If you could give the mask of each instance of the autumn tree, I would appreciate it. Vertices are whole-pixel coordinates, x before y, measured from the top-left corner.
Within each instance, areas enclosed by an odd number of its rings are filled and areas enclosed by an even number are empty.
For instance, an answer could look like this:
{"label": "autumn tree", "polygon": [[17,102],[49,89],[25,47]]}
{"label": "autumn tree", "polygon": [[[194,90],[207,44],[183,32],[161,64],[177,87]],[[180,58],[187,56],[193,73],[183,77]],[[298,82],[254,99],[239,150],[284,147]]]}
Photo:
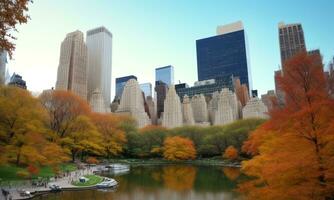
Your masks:
{"label": "autumn tree", "polygon": [[192,141],[189,139],[178,136],[175,136],[171,137],[167,137],[164,142],[164,152],[163,154],[165,159],[170,160],[180,160],[195,159],[196,157],[196,150]]}
{"label": "autumn tree", "polygon": [[126,144],[127,140],[125,133],[120,127],[124,117],[116,115],[108,114],[93,113],[91,116],[93,123],[96,125],[97,129],[101,134],[102,139],[103,143],[100,145],[105,148],[105,152],[108,157],[112,157],[120,155],[123,152],[125,144]]}
{"label": "autumn tree", "polygon": [[[47,113],[37,99],[31,96],[29,92],[16,87],[8,87],[4,86],[0,88],[0,160],[4,163],[14,163],[17,165],[35,165],[33,166],[45,165],[49,163],[58,164],[66,160],[66,154],[58,145],[51,142],[48,137],[47,121],[48,117]],[[53,148],[57,149],[57,151],[52,151],[52,154],[48,154],[49,150],[47,150]]]}
{"label": "autumn tree", "polygon": [[13,51],[15,50],[15,46],[14,41],[16,38],[13,34],[14,32],[18,32],[18,31],[16,27],[17,24],[22,24],[27,23],[28,19],[30,18],[26,13],[28,10],[28,4],[33,1],[31,0],[1,0],[0,3],[0,20],[1,18],[0,25],[0,50],[4,50],[8,52],[10,56],[11,59],[12,57]]}
{"label": "autumn tree", "polygon": [[231,160],[236,160],[238,157],[238,151],[234,146],[230,146],[226,148],[224,153],[223,156],[225,158]]}
{"label": "autumn tree", "polygon": [[81,160],[83,160],[84,156],[89,155],[103,155],[105,152],[103,146],[103,142],[101,134],[96,127],[89,117],[82,115],[77,117],[76,117],[74,121],[70,124],[69,129],[73,130],[67,134],[62,138],[61,137],[60,142],[64,148],[68,149],[72,156],[72,161],[75,161],[75,158],[79,155],[81,156]]}
{"label": "autumn tree", "polygon": [[77,126],[70,126],[75,121],[78,116],[83,115],[88,115],[90,112],[90,108],[87,102],[71,92],[69,91],[53,90],[51,91],[47,91],[42,93],[39,98],[42,104],[49,114],[49,125],[52,130],[61,138],[65,137],[69,133],[76,130],[69,129]]}
{"label": "autumn tree", "polygon": [[243,172],[255,178],[240,185],[240,191],[247,195],[248,199],[330,199],[334,197],[334,124],[334,103],[333,99],[329,98],[324,77],[322,64],[313,56],[304,53],[300,53],[285,63],[284,70],[284,74],[279,80],[279,87],[285,92],[285,107],[273,109],[270,113],[271,119],[252,133],[249,139],[244,145],[243,150],[253,155],[252,159],[243,163],[242,168]]}

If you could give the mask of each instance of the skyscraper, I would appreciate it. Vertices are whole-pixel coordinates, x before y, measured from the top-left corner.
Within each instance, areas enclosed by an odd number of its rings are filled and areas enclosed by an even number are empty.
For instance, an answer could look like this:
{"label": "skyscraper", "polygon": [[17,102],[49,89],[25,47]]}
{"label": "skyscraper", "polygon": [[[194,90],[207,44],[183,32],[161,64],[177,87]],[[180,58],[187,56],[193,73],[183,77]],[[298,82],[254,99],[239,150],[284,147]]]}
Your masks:
{"label": "skyscraper", "polygon": [[239,22],[217,27],[217,36],[197,40],[196,43],[197,54],[197,58],[198,80],[201,81],[210,79],[214,79],[218,77],[224,77],[229,76],[239,77],[242,84],[246,84],[249,90],[251,90],[251,81],[250,68],[248,62],[246,37],[242,22]]}
{"label": "skyscraper", "polygon": [[170,65],[167,66],[158,68],[155,69],[155,78],[156,82],[159,81],[160,81],[168,85],[169,87],[172,84],[174,84],[174,67]]}
{"label": "skyscraper", "polygon": [[87,48],[84,42],[84,36],[82,32],[77,30],[77,31],[68,34],[62,43],[61,46],[57,78],[56,86],[56,90],[69,90],[86,100],[87,98]]}
{"label": "skyscraper", "polygon": [[152,84],[148,82],[149,83],[144,83],[140,84],[140,89],[144,92],[145,98],[149,96],[153,97],[152,96]]}
{"label": "skyscraper", "polygon": [[284,72],[284,62],[288,59],[295,55],[297,53],[302,51],[306,51],[306,47],[304,37],[304,33],[301,24],[298,23],[294,24],[285,24],[282,22],[278,24],[279,34],[280,51],[281,57],[281,62],[283,69],[283,74]]}
{"label": "skyscraper", "polygon": [[100,27],[87,31],[87,36],[86,40],[88,53],[88,77],[87,75],[88,80],[87,85],[88,83],[88,99],[90,99],[93,93],[97,89],[101,92],[104,99],[105,106],[108,107],[111,101],[111,80],[112,58],[112,36],[111,32],[104,27]]}
{"label": "skyscraper", "polygon": [[115,100],[118,100],[119,101],[122,95],[124,87],[125,86],[127,81],[131,79],[133,79],[137,80],[137,77],[133,75],[129,75],[129,76],[120,77],[115,79],[115,86],[116,90],[115,95]]}
{"label": "skyscraper", "polygon": [[5,84],[6,78],[6,70],[7,56],[7,52],[5,51],[0,51],[0,85],[3,84]]}

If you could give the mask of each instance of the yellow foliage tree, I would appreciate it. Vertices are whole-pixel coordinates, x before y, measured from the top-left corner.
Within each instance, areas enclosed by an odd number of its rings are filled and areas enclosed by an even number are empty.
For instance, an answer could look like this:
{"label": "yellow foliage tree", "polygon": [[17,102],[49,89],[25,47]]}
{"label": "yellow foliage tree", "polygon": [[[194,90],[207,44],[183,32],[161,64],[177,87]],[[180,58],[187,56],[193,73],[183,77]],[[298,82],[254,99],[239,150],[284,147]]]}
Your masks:
{"label": "yellow foliage tree", "polygon": [[196,157],[196,151],[193,142],[189,139],[178,136],[175,136],[171,137],[167,137],[164,142],[164,152],[163,154],[165,159],[170,160],[180,160],[195,159]]}
{"label": "yellow foliage tree", "polygon": [[124,119],[120,116],[112,115],[113,114],[108,114],[93,113],[91,116],[92,120],[101,134],[102,135],[103,145],[105,149],[105,152],[107,156],[116,156],[122,153],[124,149],[124,147],[127,141],[124,131],[119,128],[120,125],[123,120]]}

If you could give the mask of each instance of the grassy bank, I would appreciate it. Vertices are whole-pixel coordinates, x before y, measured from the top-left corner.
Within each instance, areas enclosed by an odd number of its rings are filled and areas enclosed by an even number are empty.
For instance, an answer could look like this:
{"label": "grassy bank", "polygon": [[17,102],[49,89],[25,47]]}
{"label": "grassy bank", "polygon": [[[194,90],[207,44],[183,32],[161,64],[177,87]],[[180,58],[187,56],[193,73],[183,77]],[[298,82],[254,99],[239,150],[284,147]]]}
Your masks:
{"label": "grassy bank", "polygon": [[85,175],[84,177],[88,178],[88,181],[84,182],[76,181],[72,183],[72,185],[77,186],[93,186],[97,184],[102,182],[103,181],[103,177],[102,177],[95,175]]}
{"label": "grassy bank", "polygon": [[222,166],[239,165],[240,163],[239,161],[233,162],[232,162],[228,160],[223,160],[219,157],[216,157],[212,158],[206,158],[193,160],[177,161],[168,161],[168,160],[153,158],[155,159],[110,159],[109,162],[112,163],[121,163],[133,165],[153,165],[172,164],[188,164],[199,165]]}
{"label": "grassy bank", "polygon": [[[0,177],[1,181],[21,180],[24,178],[17,176],[17,172],[20,171],[26,171],[27,173],[27,169],[22,167],[19,167],[11,165],[2,165],[4,166],[0,166]],[[55,174],[50,166],[43,166],[45,167],[41,167],[38,174],[33,176],[32,178],[42,177],[43,178],[51,177],[55,176]],[[60,165],[60,169],[62,172],[73,171],[77,169],[76,165],[72,163],[66,163]]]}

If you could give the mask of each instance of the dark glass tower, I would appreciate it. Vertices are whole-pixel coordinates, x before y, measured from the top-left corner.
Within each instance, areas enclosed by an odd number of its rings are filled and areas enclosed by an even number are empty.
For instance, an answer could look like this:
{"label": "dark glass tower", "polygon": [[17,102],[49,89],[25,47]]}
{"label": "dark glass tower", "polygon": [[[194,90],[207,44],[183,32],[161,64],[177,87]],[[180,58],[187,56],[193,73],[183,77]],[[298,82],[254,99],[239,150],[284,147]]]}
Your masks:
{"label": "dark glass tower", "polygon": [[229,77],[231,76],[240,78],[241,84],[246,84],[250,91],[251,89],[251,82],[250,71],[248,63],[247,52],[247,47],[245,33],[241,22],[235,23],[223,26],[217,28],[217,36],[201,39],[196,41],[197,55],[198,81],[201,81],[211,79],[215,79],[221,77]]}
{"label": "dark glass tower", "polygon": [[115,83],[116,89],[115,100],[120,100],[121,96],[122,96],[123,90],[125,85],[128,80],[133,79],[137,80],[137,77],[133,75],[128,75],[130,76],[127,76],[116,78]]}

